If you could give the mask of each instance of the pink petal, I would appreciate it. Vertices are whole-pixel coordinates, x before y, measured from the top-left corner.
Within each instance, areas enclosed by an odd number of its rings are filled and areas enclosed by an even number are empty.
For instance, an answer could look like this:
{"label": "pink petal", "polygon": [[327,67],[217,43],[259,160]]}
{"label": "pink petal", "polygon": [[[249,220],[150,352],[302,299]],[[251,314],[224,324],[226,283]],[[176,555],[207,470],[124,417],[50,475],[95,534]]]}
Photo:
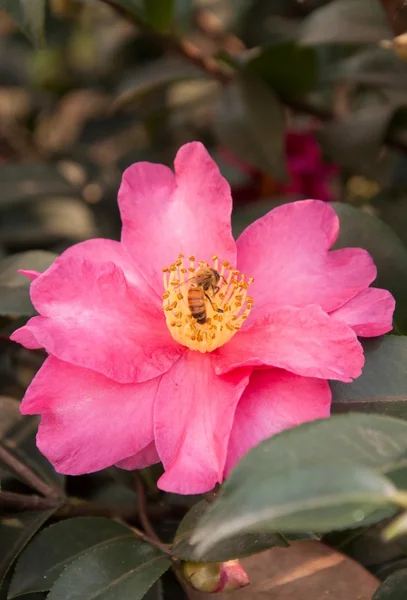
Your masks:
{"label": "pink petal", "polygon": [[187,351],[162,379],[156,398],[154,413],[155,439],[157,450],[166,471],[158,482],[158,487],[163,490],[183,494],[198,494],[212,489],[217,483],[222,481],[228,441],[236,405],[249,379],[250,370],[246,369],[237,371],[225,376],[218,376],[214,373],[210,355]]}
{"label": "pink petal", "polygon": [[134,288],[128,284],[121,269],[111,262],[96,262],[72,256],[61,256],[49,269],[31,284],[31,296],[34,306],[42,316],[32,318],[23,330],[17,330],[10,339],[22,342],[29,334],[50,353],[62,360],[97,371],[121,383],[129,383],[151,379],[167,371],[183,352],[184,348],[175,342],[168,331],[162,311],[149,313],[146,308],[139,305],[138,296]]}
{"label": "pink petal", "polygon": [[37,277],[41,275],[42,274],[38,271],[32,270],[19,269],[18,272],[19,273],[32,281],[36,279]]}
{"label": "pink petal", "polygon": [[[10,336],[11,340],[22,345],[26,348],[32,350],[41,348],[42,344],[38,342],[36,338],[34,333],[35,327],[35,321],[36,317],[32,317],[34,318],[29,319],[26,325],[14,331]],[[34,323],[34,330],[31,328]]]}
{"label": "pink petal", "polygon": [[308,421],[328,417],[330,413],[331,395],[330,387],[326,381],[313,378],[303,377],[278,369],[270,370],[257,370],[252,373],[249,384],[243,393],[236,409],[234,422],[229,442],[226,464],[225,476],[247,451],[265,439],[284,430]]}
{"label": "pink petal", "polygon": [[162,294],[158,295],[148,283],[120,242],[101,238],[95,238],[74,245],[65,250],[61,256],[66,258],[69,257],[89,259],[93,262],[112,262],[122,270],[128,283],[137,289],[138,302],[147,305],[152,312],[153,308],[162,313]]}
{"label": "pink petal", "polygon": [[334,310],[368,287],[376,276],[376,269],[370,256],[365,250],[350,248],[327,252],[337,238],[339,229],[339,220],[333,208],[323,202],[315,200],[305,200],[280,206],[252,224],[244,231],[237,241],[238,253],[238,269],[248,276],[252,276],[256,279],[250,289],[250,294],[254,299],[253,312],[257,317],[266,314],[274,309],[288,304],[301,307],[311,304],[318,304],[327,312]]}
{"label": "pink petal", "polygon": [[217,373],[226,373],[238,367],[249,366],[269,366],[282,368],[299,375],[350,382],[361,374],[361,369],[364,363],[363,350],[353,330],[343,322],[330,317],[317,306],[309,306],[302,309],[288,306],[271,313],[246,329],[239,332],[227,343],[215,352],[215,369]]}
{"label": "pink petal", "polygon": [[161,295],[163,290],[162,277],[162,269],[175,261],[180,253],[186,256],[195,255],[197,260],[209,260],[213,254],[236,265],[236,247],[231,232],[230,218],[232,202],[229,184],[221,175],[218,168],[202,144],[194,142],[184,145],[178,152],[175,161],[175,176],[167,166],[150,163],[136,163],[125,171],[119,193],[119,204],[123,223],[122,242],[131,255],[138,268]]}
{"label": "pink petal", "polygon": [[388,290],[373,288],[368,288],[339,308],[331,313],[332,318],[343,320],[355,331],[358,336],[365,337],[373,337],[382,335],[392,330],[392,320],[395,307],[395,300]]}
{"label": "pink petal", "polygon": [[157,463],[160,462],[160,459],[157,452],[156,447],[154,442],[152,442],[142,450],[136,454],[118,462],[115,466],[125,470],[129,470],[142,469]]}
{"label": "pink petal", "polygon": [[98,471],[142,450],[153,441],[153,405],[159,382],[159,378],[140,384],[120,384],[92,371],[65,363],[53,357],[49,357],[37,374],[27,391],[21,406],[21,413],[26,414],[41,414],[42,418],[37,438],[38,447],[54,466],[58,472],[74,475]]}

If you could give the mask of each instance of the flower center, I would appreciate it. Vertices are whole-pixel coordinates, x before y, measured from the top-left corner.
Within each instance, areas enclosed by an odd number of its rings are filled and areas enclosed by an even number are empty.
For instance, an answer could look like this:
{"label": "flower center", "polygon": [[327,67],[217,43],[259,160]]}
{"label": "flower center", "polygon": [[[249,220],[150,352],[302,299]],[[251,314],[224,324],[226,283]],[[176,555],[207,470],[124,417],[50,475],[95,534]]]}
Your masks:
{"label": "flower center", "polygon": [[196,262],[194,255],[186,259],[180,254],[178,260],[168,267],[163,269],[165,292],[163,296],[163,306],[167,325],[173,338],[185,347],[205,353],[212,351],[229,341],[241,327],[250,312],[253,300],[246,292],[254,278],[246,279],[245,275],[241,274],[226,261],[222,262],[220,268],[218,256],[212,256],[212,264],[205,262]]}

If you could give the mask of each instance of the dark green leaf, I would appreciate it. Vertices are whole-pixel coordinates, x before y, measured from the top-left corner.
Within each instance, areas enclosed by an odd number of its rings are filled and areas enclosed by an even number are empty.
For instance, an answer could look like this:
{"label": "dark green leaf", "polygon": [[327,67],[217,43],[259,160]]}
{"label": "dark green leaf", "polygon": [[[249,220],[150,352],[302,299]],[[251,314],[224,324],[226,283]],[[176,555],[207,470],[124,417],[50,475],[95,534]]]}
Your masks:
{"label": "dark green leaf", "polygon": [[115,106],[120,106],[137,101],[146,94],[169,85],[169,84],[186,80],[202,78],[202,73],[194,67],[177,58],[169,57],[147,65],[138,67],[137,71],[122,81],[118,90],[115,102]]}
{"label": "dark green leaf", "polygon": [[31,538],[55,511],[58,508],[12,515],[5,515],[0,518],[0,584],[17,557]]}
{"label": "dark green leaf", "polygon": [[377,339],[365,340],[363,344],[366,361],[363,370],[362,375],[349,385],[338,382],[332,382],[333,400],[332,411],[338,413],[351,411],[377,413],[407,419],[407,338],[399,336],[386,336]]}
{"label": "dark green leaf", "polygon": [[373,258],[378,270],[378,276],[374,283],[375,287],[389,289],[396,300],[395,322],[400,332],[407,332],[407,250],[388,225],[376,218],[352,206],[334,202],[333,206],[340,219],[340,233],[335,248],[356,247],[361,247],[367,250]]}
{"label": "dark green leaf", "polygon": [[394,52],[378,47],[373,46],[356,53],[345,59],[335,66],[335,69],[331,69],[327,75],[329,81],[345,80],[360,83],[366,85],[398,87],[405,88],[407,80],[407,72],[405,62]]}
{"label": "dark green leaf", "polygon": [[16,254],[0,260],[0,315],[32,315],[36,312],[31,302],[29,293],[30,281],[28,278],[18,273],[19,269],[34,270],[44,272],[53,262],[58,256],[50,252],[40,251],[31,251]]}
{"label": "dark green leaf", "polygon": [[127,540],[103,548],[99,548],[83,556],[68,566],[53,587],[47,600],[88,600],[96,598],[100,600],[140,600],[159,577],[169,568],[171,564],[167,556],[155,548],[137,540]]}
{"label": "dark green leaf", "polygon": [[[241,479],[237,482],[239,467],[234,470],[234,488],[231,492],[223,494],[209,509],[192,537],[192,541],[198,544],[197,548],[198,556],[221,540],[246,531],[291,531],[312,530],[322,532],[353,526],[379,509],[387,507],[396,499],[397,491],[390,480],[368,469],[356,465],[302,465],[297,469],[271,474],[268,478],[252,477],[250,483]],[[269,458],[273,461],[272,453]]]}
{"label": "dark green leaf", "polygon": [[0,9],[4,10],[14,20],[24,33],[35,45],[40,46],[44,44],[45,5],[45,0],[0,0]]}
{"label": "dark green leaf", "polygon": [[[331,528],[350,526],[372,514],[380,507],[380,491],[377,496],[373,492],[374,488],[390,491],[389,482],[374,479],[374,472],[389,473],[407,464],[407,423],[401,420],[375,415],[351,414],[305,424],[272,437],[251,450],[235,468],[223,486],[221,497],[210,506],[200,529],[199,540],[202,544],[201,549],[205,550],[222,539],[261,522],[260,530],[286,530],[319,531]],[[334,492],[333,481],[342,482],[333,498],[335,505],[325,512],[303,514],[307,507],[304,502],[301,506],[301,497],[309,499],[308,509],[319,499],[311,496],[318,491],[322,497],[330,491]],[[289,509],[290,501],[302,519],[297,519],[296,514],[289,520],[281,514],[273,511]],[[360,492],[359,500],[355,499],[352,509],[352,490]],[[352,468],[363,470],[359,475],[353,474]],[[370,496],[370,484],[372,504],[364,503]],[[301,492],[298,503],[294,503],[296,494]],[[205,545],[204,536],[212,541]],[[254,519],[253,524],[248,523],[248,519]],[[366,483],[365,498],[363,487]]]}
{"label": "dark green leaf", "polygon": [[391,104],[379,104],[366,107],[352,112],[341,118],[335,119],[324,126],[319,133],[318,137],[325,151],[333,161],[354,171],[359,170],[363,175],[375,177],[379,163],[378,155],[385,139],[390,122],[397,107]]}
{"label": "dark green leaf", "polygon": [[30,592],[50,590],[65,568],[80,557],[98,548],[111,546],[122,540],[135,541],[135,536],[131,530],[125,526],[108,519],[99,517],[83,517],[63,521],[49,527],[37,535],[21,556],[18,562],[10,585],[9,598],[13,598]]}
{"label": "dark green leaf", "polygon": [[[199,557],[199,561],[212,562],[225,561],[258,553],[275,546],[287,546],[288,544],[281,535],[277,533],[261,532],[245,532],[221,541]],[[196,559],[195,549],[190,542],[190,538],[193,533],[198,522],[205,514],[209,506],[207,502],[204,500],[195,505],[187,514],[181,522],[176,534],[172,550],[172,554],[177,557],[186,560],[192,560]]]}
{"label": "dark green leaf", "polygon": [[1,186],[0,205],[1,209],[17,203],[32,198],[37,198],[52,195],[52,196],[68,194],[72,192],[74,188],[59,172],[54,165],[48,164],[4,164],[0,166],[0,176]]}
{"label": "dark green leaf", "polygon": [[405,600],[407,593],[407,569],[403,569],[396,572],[391,575],[384,581],[373,595],[372,600]]}
{"label": "dark green leaf", "polygon": [[278,95],[284,98],[295,98],[300,97],[309,92],[316,83],[318,71],[317,57],[313,49],[300,47],[291,42],[283,42],[262,48],[260,53],[247,63],[245,68],[247,72],[257,76],[264,80]]}
{"label": "dark green leaf", "polygon": [[387,23],[386,16],[380,2],[369,0],[335,0],[322,7],[313,11],[303,24],[300,36],[300,43],[307,45],[342,43],[351,43],[359,44],[379,41],[386,38],[392,38],[393,34]]}
{"label": "dark green leaf", "polygon": [[174,13],[174,0],[144,0],[144,9],[148,21],[152,26],[154,28],[160,31],[167,31],[171,26]]}
{"label": "dark green leaf", "polygon": [[237,157],[262,171],[268,172],[277,179],[286,179],[287,175],[285,163],[285,135],[283,107],[274,93],[262,80],[243,75],[234,82],[224,87],[220,99],[216,116],[215,129],[221,143],[230,149]]}

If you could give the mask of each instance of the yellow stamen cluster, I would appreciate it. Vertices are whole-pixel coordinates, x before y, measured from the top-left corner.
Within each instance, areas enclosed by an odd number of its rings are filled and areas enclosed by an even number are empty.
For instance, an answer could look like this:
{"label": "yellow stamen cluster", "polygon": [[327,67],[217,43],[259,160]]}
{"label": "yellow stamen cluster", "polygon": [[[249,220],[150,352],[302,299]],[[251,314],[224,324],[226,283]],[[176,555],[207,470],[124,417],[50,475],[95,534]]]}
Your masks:
{"label": "yellow stamen cluster", "polygon": [[[168,267],[163,269],[164,277],[164,284],[163,307],[167,325],[174,339],[190,349],[202,352],[210,352],[228,342],[241,327],[250,312],[253,300],[248,294],[248,289],[253,280],[235,270],[227,261],[221,263],[216,255],[212,257],[211,264],[207,262],[197,262],[194,256],[185,259],[184,255],[179,255],[178,260]],[[214,271],[219,274],[219,280],[205,290],[196,275],[207,269]],[[197,306],[202,307],[199,312]]]}

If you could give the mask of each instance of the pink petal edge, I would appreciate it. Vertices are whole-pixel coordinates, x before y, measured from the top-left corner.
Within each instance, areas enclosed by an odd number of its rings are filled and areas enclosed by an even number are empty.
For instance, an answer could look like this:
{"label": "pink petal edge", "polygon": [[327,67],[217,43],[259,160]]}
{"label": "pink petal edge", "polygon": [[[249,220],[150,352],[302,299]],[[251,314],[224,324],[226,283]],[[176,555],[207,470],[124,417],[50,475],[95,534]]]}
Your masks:
{"label": "pink petal edge", "polygon": [[373,288],[368,288],[339,308],[331,313],[331,317],[345,322],[353,329],[358,336],[363,337],[373,337],[382,335],[392,330],[392,322],[395,305],[395,300],[389,291],[383,289]]}
{"label": "pink petal edge", "polygon": [[250,369],[237,370],[226,376],[218,376],[213,372],[211,355],[188,351],[161,380],[155,403],[154,415],[155,441],[158,453],[166,471],[158,481],[158,486],[161,490],[182,494],[198,494],[211,490],[217,483],[222,481],[228,442],[236,405],[249,379]]}
{"label": "pink petal edge", "polygon": [[221,175],[217,166],[203,145],[198,142],[192,142],[181,147],[175,158],[175,174],[166,166],[145,162],[135,163],[124,172],[119,194],[119,203],[123,224],[122,241],[136,265],[159,294],[163,294],[162,270],[177,259],[180,252],[188,257],[193,254],[198,261],[208,260],[216,253],[221,259],[236,264],[236,245],[232,236],[230,218],[232,206],[232,200],[229,184]]}
{"label": "pink petal edge", "polygon": [[241,235],[237,241],[238,255],[238,268],[248,277],[254,277],[254,282],[250,288],[250,294],[254,299],[252,317],[260,318],[269,312],[288,304],[299,307],[315,304],[321,306],[327,313],[334,310],[367,288],[376,276],[376,269],[372,259],[366,251],[359,248],[349,248],[332,251],[328,251],[336,240],[339,230],[339,220],[333,208],[322,201],[314,200],[306,200],[281,205],[250,225]]}
{"label": "pink petal edge", "polygon": [[280,369],[269,369],[265,370],[255,370],[250,377],[250,381],[238,403],[229,442],[225,471],[225,477],[247,451],[265,439],[284,430],[308,421],[328,417],[330,413],[331,397],[331,391],[328,382],[324,380],[299,376]]}
{"label": "pink petal edge", "polygon": [[42,418],[37,437],[38,448],[50,461],[58,472],[73,475],[77,475],[101,470],[145,449],[153,441],[153,406],[160,379],[154,379],[141,384],[129,384],[125,385],[115,382],[96,372],[66,363],[54,357],[49,357],[39,371],[29,387],[21,405],[21,414],[40,414]]}
{"label": "pink petal edge", "polygon": [[349,382],[360,375],[364,361],[363,350],[353,330],[343,322],[330,317],[318,306],[313,305],[302,308],[287,306],[273,312],[240,331],[226,344],[214,352],[215,369],[217,373],[227,373],[238,367],[251,366],[265,366],[281,368],[299,375]]}

